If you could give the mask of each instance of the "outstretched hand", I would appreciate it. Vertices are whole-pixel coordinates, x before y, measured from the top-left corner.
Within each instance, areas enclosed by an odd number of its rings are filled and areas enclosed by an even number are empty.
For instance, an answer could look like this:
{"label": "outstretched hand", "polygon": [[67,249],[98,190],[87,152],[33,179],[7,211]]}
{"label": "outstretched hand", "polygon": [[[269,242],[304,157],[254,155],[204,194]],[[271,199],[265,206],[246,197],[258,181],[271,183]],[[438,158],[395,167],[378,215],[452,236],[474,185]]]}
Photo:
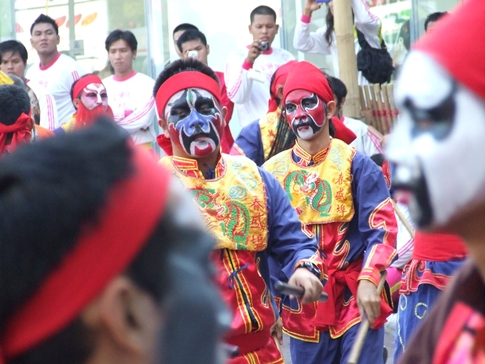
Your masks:
{"label": "outstretched hand", "polygon": [[312,303],[318,300],[322,292],[323,286],[320,280],[312,273],[306,268],[302,267],[303,268],[297,268],[291,277],[288,283],[292,285],[300,286],[304,289],[304,293],[300,300],[304,304]]}

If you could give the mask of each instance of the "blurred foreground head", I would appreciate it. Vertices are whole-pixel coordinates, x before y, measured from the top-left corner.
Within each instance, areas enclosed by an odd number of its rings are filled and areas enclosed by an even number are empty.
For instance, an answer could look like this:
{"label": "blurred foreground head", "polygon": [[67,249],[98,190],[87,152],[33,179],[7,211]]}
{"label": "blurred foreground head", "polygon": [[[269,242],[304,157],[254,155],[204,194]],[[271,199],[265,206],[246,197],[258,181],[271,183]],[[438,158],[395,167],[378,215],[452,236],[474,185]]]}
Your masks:
{"label": "blurred foreground head", "polygon": [[0,363],[217,363],[220,358],[219,338],[222,333],[225,311],[211,280],[212,273],[208,258],[214,242],[205,231],[197,210],[183,188],[146,152],[133,146],[127,134],[110,120],[100,120],[92,126],[33,144],[26,144],[0,160],[0,289]]}
{"label": "blurred foreground head", "polygon": [[469,0],[454,11],[437,22],[436,27],[417,42],[402,68],[395,93],[397,102],[401,111],[400,120],[391,137],[386,153],[389,160],[397,165],[393,184],[401,200],[409,204],[413,217],[421,229],[444,229],[460,234],[465,222],[469,222],[485,213],[485,164],[482,159],[485,154],[485,58],[485,47],[481,46],[485,27],[485,2],[478,0]]}

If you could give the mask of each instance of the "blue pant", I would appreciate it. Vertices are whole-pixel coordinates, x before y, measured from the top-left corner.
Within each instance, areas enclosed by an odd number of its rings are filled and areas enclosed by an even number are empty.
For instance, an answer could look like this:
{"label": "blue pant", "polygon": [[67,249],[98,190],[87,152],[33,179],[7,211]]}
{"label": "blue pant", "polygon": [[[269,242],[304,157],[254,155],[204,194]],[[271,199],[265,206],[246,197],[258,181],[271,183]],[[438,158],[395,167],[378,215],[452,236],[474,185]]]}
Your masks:
{"label": "blue pant", "polygon": [[[292,338],[290,340],[290,346],[291,356],[293,364],[346,364],[352,348],[360,323],[351,328],[341,337],[334,339],[331,338],[328,332],[321,332],[319,343],[311,343]],[[384,329],[376,330],[370,329],[367,334],[359,359],[358,364],[383,364]]]}
{"label": "blue pant", "polygon": [[418,290],[407,295],[401,294],[400,296],[398,310],[398,321],[396,326],[395,339],[395,346],[394,361],[397,362],[398,358],[401,356],[413,334],[424,319],[428,311],[437,299],[441,291],[432,285],[427,284],[423,284],[418,287]]}

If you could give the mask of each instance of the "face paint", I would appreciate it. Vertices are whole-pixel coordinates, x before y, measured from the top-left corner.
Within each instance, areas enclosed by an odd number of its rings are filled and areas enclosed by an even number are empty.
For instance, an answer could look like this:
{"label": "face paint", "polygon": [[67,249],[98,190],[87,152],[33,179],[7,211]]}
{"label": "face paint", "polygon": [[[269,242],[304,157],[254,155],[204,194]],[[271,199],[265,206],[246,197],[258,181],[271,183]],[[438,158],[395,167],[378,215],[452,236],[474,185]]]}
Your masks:
{"label": "face paint", "polygon": [[106,90],[103,84],[93,83],[86,86],[81,93],[80,97],[80,101],[83,103],[84,107],[88,110],[92,110],[101,104],[106,111],[108,107],[108,99]]}
{"label": "face paint", "polygon": [[171,139],[177,143],[187,154],[195,158],[205,157],[218,149],[220,142],[224,126],[223,115],[217,101],[211,93],[205,90],[196,88],[180,91],[171,97],[165,109],[165,120],[167,120],[168,131]]}
{"label": "face paint", "polygon": [[414,220],[422,228],[440,227],[464,211],[485,202],[485,196],[482,192],[485,187],[485,166],[480,157],[485,154],[485,103],[473,93],[459,84],[436,62],[421,52],[411,52],[402,68],[395,92],[396,101],[401,111],[399,122],[391,135],[386,151],[388,159],[396,165],[393,183],[398,195],[405,196]]}
{"label": "face paint", "polygon": [[294,133],[300,138],[306,140],[310,139],[322,129],[326,122],[326,105],[317,95],[311,92],[303,90],[295,90],[288,94],[285,101],[286,119]]}

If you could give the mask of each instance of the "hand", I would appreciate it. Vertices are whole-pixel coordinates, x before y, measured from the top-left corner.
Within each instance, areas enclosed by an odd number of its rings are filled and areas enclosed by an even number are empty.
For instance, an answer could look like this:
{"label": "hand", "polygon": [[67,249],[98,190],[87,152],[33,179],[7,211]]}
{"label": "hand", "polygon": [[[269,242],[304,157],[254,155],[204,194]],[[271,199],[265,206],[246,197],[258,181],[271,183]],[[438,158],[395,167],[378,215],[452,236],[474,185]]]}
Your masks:
{"label": "hand", "polygon": [[312,13],[316,10],[320,9],[323,4],[324,3],[316,3],[316,1],[314,0],[306,0],[305,3],[304,7],[303,14],[311,17]]}
{"label": "hand", "polygon": [[259,47],[261,42],[262,41],[256,40],[250,45],[250,46],[246,60],[249,63],[254,63],[261,53],[261,51]]}
{"label": "hand", "polygon": [[281,317],[279,317],[277,321],[271,326],[270,331],[271,335],[276,339],[281,346],[283,343],[283,325]]}
{"label": "hand", "polygon": [[360,280],[358,285],[357,296],[357,303],[361,317],[364,317],[364,311],[371,326],[374,322],[380,315],[380,297],[377,292],[377,288],[375,284],[370,281],[366,280]]}
{"label": "hand", "polygon": [[304,296],[300,299],[303,304],[307,304],[312,303],[318,300],[322,292],[323,286],[320,280],[312,273],[308,269],[301,267],[302,268],[297,268],[291,277],[288,283],[294,285],[304,288]]}

